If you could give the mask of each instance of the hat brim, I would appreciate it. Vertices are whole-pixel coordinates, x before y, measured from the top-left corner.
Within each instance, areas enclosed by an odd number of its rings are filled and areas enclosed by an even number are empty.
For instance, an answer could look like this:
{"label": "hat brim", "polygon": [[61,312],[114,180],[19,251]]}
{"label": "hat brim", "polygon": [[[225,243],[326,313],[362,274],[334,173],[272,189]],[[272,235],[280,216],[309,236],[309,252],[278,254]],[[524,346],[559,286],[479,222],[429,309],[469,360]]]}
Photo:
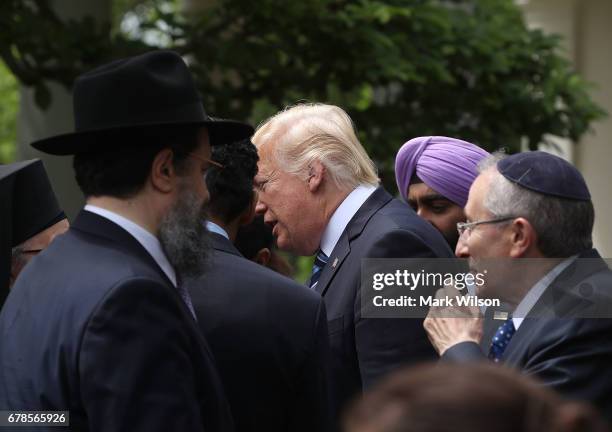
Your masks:
{"label": "hat brim", "polygon": [[[208,117],[208,120],[189,122],[180,122],[147,124],[126,126],[96,130],[70,133],[55,136],[33,142],[30,146],[44,153],[61,156],[93,152],[104,150],[113,150],[112,137],[122,133],[133,133],[142,130],[156,130],[179,129],[194,126],[202,126],[208,129],[211,146],[222,145],[250,138],[254,132],[253,127],[248,124],[233,120]],[[121,143],[125,146],[125,140]]]}

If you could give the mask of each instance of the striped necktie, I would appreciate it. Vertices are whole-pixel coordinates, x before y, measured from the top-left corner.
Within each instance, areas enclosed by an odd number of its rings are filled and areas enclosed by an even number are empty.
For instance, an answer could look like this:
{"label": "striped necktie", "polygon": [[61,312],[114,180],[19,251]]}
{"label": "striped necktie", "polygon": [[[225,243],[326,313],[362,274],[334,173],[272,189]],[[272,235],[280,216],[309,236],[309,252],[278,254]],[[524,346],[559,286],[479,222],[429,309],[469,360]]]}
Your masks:
{"label": "striped necktie", "polygon": [[319,250],[315,258],[310,279],[309,286],[312,290],[315,287],[329,258],[322,250]]}

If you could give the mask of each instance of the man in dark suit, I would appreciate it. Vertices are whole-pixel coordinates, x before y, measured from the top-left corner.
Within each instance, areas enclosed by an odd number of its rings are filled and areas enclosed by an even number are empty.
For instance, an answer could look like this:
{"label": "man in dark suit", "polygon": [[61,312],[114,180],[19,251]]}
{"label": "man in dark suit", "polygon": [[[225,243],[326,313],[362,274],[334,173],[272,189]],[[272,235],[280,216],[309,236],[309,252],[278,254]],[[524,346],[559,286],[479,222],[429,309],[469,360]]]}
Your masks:
{"label": "man in dark suit", "polygon": [[11,287],[19,274],[32,258],[47,247],[55,237],[65,232],[69,226],[68,220],[58,203],[42,161],[37,159],[5,165],[0,165],[0,201],[4,204],[0,214],[0,306],[2,305]]}
{"label": "man in dark suit", "polygon": [[[474,272],[488,272],[485,284],[477,289],[477,296],[500,299],[510,307],[510,314],[504,314],[497,331],[488,342],[488,358],[534,375],[567,397],[590,401],[610,417],[612,412],[612,369],[608,368],[612,357],[610,338],[612,331],[612,302],[609,288],[612,284],[612,273],[592,245],[593,207],[588,189],[580,173],[572,165],[560,158],[543,152],[526,152],[499,160],[494,157],[484,163],[482,172],[472,186],[465,212],[471,222],[459,225],[464,256],[469,256],[470,266]],[[482,337],[483,321],[473,309],[465,308],[466,318],[448,318],[447,311],[432,309],[424,324],[433,343],[443,359],[458,361],[486,360],[485,356],[478,345]]]}
{"label": "man in dark suit", "polygon": [[181,278],[202,273],[206,248],[201,240],[207,235],[200,222],[208,194],[202,175],[210,167],[210,146],[250,136],[252,129],[247,125],[212,120],[205,114],[187,66],[175,52],[159,51],[107,64],[77,78],[74,91],[76,132],[35,142],[33,147],[54,155],[73,154],[76,179],[88,202],[69,231],[34,259],[21,274],[0,315],[0,409],[5,410],[69,410],[72,430],[109,431],[232,431],[231,416],[211,354],[195,322],[192,304]]}
{"label": "man in dark suit", "polygon": [[329,400],[327,376],[328,359],[327,322],[324,304],[319,295],[285,277],[244,258],[232,244],[239,227],[252,219],[254,210],[253,178],[257,170],[257,151],[249,140],[213,149],[213,159],[223,165],[223,169],[213,168],[206,178],[210,194],[209,219],[208,225],[214,249],[210,269],[201,279],[191,282],[189,287],[199,324],[216,359],[218,368],[231,408],[237,431],[267,431],[271,432],[324,431],[329,427]]}
{"label": "man in dark suit", "polygon": [[451,257],[452,253],[441,234],[431,225],[417,216],[406,204],[392,198],[379,184],[374,165],[357,139],[351,120],[345,112],[336,106],[317,104],[303,104],[286,110],[271,118],[258,129],[253,139],[260,155],[259,170],[255,181],[259,194],[257,210],[273,228],[279,248],[303,255],[317,254],[309,286],[324,297],[328,316],[328,328],[332,353],[332,380],[336,407],[341,409],[348,399],[370,386],[385,374],[403,365],[435,358],[435,352],[428,341],[420,319],[375,319],[362,317],[360,286],[362,258],[380,258]]}

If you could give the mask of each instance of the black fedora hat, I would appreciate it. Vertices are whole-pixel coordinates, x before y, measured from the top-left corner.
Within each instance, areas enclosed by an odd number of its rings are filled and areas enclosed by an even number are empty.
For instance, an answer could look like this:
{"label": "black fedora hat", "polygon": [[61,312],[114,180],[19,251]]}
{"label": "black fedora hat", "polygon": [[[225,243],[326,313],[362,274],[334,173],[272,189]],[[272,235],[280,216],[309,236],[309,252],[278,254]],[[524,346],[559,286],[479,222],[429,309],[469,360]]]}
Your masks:
{"label": "black fedora hat", "polygon": [[56,155],[65,155],[111,149],[112,140],[107,139],[114,134],[146,128],[171,128],[200,125],[208,128],[211,146],[249,138],[254,132],[250,125],[236,121],[214,118],[206,114],[189,69],[183,60],[175,51],[159,50],[129,58],[115,61],[97,68],[78,77],[75,83],[73,93],[75,132],[52,137],[37,141],[30,145],[43,152]]}

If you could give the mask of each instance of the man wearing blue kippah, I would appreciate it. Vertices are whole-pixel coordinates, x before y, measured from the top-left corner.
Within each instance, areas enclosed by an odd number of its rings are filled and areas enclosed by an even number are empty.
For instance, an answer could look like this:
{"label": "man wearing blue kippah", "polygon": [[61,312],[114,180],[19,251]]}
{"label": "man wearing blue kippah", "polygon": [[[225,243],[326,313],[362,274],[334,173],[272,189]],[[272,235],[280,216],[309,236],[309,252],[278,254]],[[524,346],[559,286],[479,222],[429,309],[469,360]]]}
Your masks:
{"label": "man wearing blue kippah", "polygon": [[480,350],[484,324],[477,307],[452,308],[468,315],[463,318],[451,318],[450,308],[432,308],[424,324],[432,343],[443,359],[460,362],[489,359],[532,374],[567,397],[590,401],[608,415],[612,416],[612,369],[608,367],[612,356],[612,345],[609,341],[612,333],[612,301],[609,292],[612,285],[612,273],[605,262],[591,245],[594,211],[589,191],[580,172],[565,160],[547,153],[538,151],[518,154],[503,158],[496,154],[486,159],[480,164],[480,174],[471,187],[465,211],[468,222],[458,224],[463,256],[468,256],[471,271],[485,276],[484,283],[476,289],[477,296],[492,299],[496,298],[510,306],[510,313],[500,311],[494,314],[498,330],[487,345],[487,354]]}

